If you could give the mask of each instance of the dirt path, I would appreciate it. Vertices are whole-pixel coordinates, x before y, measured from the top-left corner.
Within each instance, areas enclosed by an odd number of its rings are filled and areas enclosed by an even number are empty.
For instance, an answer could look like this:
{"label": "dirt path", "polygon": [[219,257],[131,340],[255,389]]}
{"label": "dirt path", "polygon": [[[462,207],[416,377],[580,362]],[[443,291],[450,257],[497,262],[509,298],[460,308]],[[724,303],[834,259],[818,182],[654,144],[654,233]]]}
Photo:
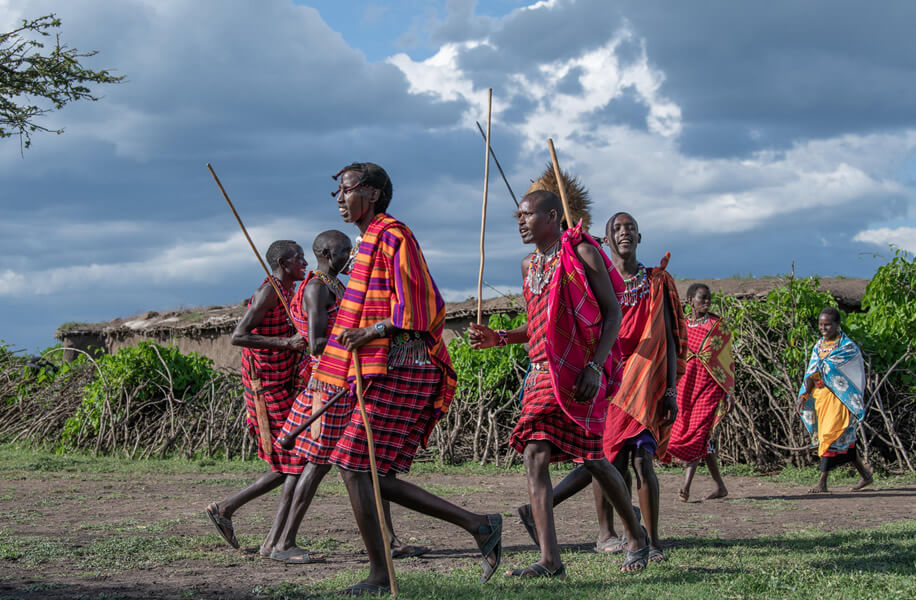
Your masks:
{"label": "dirt path", "polygon": [[[255,588],[292,580],[298,583],[323,579],[345,571],[365,568],[366,562],[342,484],[333,476],[326,481],[301,529],[300,543],[327,554],[328,563],[305,566],[288,566],[233,550],[219,540],[203,512],[206,503],[220,499],[251,481],[251,476],[151,475],[45,473],[0,481],[0,598],[225,598],[249,598]],[[825,530],[874,527],[887,522],[916,517],[916,485],[849,493],[839,486],[827,495],[806,495],[804,487],[787,486],[762,477],[727,477],[730,494],[725,500],[680,502],[676,494],[682,478],[678,473],[661,473],[661,531],[672,553],[695,537],[741,539],[814,528]],[[534,550],[514,511],[517,506],[527,501],[523,475],[411,475],[409,479],[475,512],[501,512],[505,518],[505,564],[513,564],[512,553]],[[434,548],[425,558],[397,562],[398,571],[446,571],[476,563],[479,556],[470,536],[451,525],[394,507],[395,526],[402,539]],[[591,493],[586,491],[559,508],[556,514],[560,542],[565,549],[589,551],[594,543],[595,521]],[[243,545],[255,545],[268,528],[277,497],[272,495],[255,500],[235,515],[235,526]],[[100,543],[112,553],[87,569],[85,564],[59,556],[62,548],[98,549]],[[151,550],[137,543],[171,539],[175,548],[152,552],[149,562],[118,569],[119,562]],[[698,500],[711,490],[710,480],[698,476],[692,493]],[[49,549],[46,558],[29,563],[22,553],[32,556],[44,545]],[[28,537],[28,549],[11,549],[10,539]]]}

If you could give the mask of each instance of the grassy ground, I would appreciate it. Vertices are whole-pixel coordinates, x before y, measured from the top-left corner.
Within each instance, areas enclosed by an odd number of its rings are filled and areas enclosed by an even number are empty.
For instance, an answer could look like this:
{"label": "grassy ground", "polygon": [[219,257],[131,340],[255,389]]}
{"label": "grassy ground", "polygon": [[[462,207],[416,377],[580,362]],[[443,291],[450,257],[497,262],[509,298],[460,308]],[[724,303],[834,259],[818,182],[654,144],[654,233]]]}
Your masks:
{"label": "grassy ground", "polygon": [[[110,457],[63,455],[0,444],[0,599],[73,598],[108,600],[144,597],[142,589],[157,589],[156,581],[182,577],[177,598],[213,599],[212,578],[230,580],[243,597],[276,600],[335,597],[333,592],[366,577],[360,541],[345,529],[326,532],[307,526],[316,535],[303,541],[314,551],[333,554],[334,565],[320,574],[303,567],[287,568],[228,551],[199,512],[203,499],[242,484],[265,469],[259,461],[169,460],[132,461]],[[564,545],[563,559],[570,577],[565,581],[519,581],[497,575],[485,586],[478,583],[479,569],[472,553],[451,559],[447,553],[429,561],[408,560],[397,564],[402,599],[497,599],[560,598],[564,600],[618,598],[738,599],[743,598],[916,598],[916,512],[907,506],[916,476],[877,477],[874,496],[845,495],[839,490],[855,482],[855,476],[840,469],[830,476],[836,495],[812,500],[798,495],[798,488],[815,483],[817,470],[785,469],[781,474],[742,480],[751,490],[714,503],[674,504],[683,514],[675,520],[670,509],[664,532],[670,561],[636,574],[619,574],[620,558],[589,552],[589,544]],[[464,502],[493,504],[508,492],[523,493],[519,472],[472,465],[454,467],[419,462],[413,471],[430,491]],[[320,487],[319,496],[333,496],[315,522],[350,525],[343,487],[335,476]],[[241,522],[239,538],[243,546],[258,545],[272,513],[251,508]],[[538,560],[520,531],[509,531],[515,535],[502,567],[518,567]],[[448,528],[445,537],[435,537],[428,519],[413,530],[432,537],[420,539],[441,550],[468,544]],[[903,502],[902,508],[862,529],[862,511],[874,512],[882,502]],[[587,505],[576,540],[587,541],[593,533],[593,514]],[[51,511],[63,516],[59,536],[42,529]],[[856,507],[837,522],[833,513],[824,512],[833,502]],[[770,536],[776,523],[791,518],[799,522],[797,529]],[[725,474],[736,482],[754,474],[742,467],[728,467]],[[736,535],[741,521],[763,523],[752,535]],[[659,469],[669,488],[682,477],[678,469]],[[129,506],[142,496],[137,486],[146,487],[148,514]],[[502,510],[508,527],[515,528],[513,502]],[[268,568],[274,576],[248,583],[248,575]],[[513,478],[513,489],[490,488],[490,482]],[[30,482],[41,493],[23,496],[21,490]],[[756,481],[767,486],[759,493]]]}

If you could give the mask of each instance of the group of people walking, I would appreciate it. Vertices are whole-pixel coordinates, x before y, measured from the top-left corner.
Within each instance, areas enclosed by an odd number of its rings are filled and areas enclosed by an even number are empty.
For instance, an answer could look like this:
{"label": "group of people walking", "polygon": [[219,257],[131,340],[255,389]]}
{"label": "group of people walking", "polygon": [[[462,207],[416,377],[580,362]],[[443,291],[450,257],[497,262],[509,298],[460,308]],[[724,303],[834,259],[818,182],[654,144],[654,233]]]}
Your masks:
{"label": "group of people walking", "polygon": [[[354,595],[388,592],[387,557],[419,556],[430,549],[401,543],[393,531],[388,501],[449,522],[470,534],[481,553],[481,582],[489,581],[502,560],[502,515],[473,513],[396,476],[409,472],[413,459],[453,400],[457,380],[442,338],[446,307],[411,229],[388,213],[394,187],[384,169],[373,163],[353,163],[337,173],[336,201],[342,219],[360,229],[356,247],[339,231],[322,232],[312,244],[318,268],[308,273],[302,246],[292,241],[276,241],[266,253],[281,300],[267,278],[256,291],[231,339],[242,348],[243,381],[251,432],[271,470],[229,498],[209,505],[206,512],[228,544],[238,547],[231,519],[236,510],[250,500],[282,485],[279,505],[273,524],[259,551],[263,556],[295,564],[324,560],[296,545],[296,533],[320,482],[334,464],[340,470],[369,560],[369,576],[343,592]],[[522,241],[536,247],[520,264],[528,322],[509,332],[472,324],[467,336],[474,349],[527,343],[531,368],[523,386],[521,414],[508,443],[523,456],[530,502],[518,509],[520,520],[541,552],[538,562],[504,572],[508,577],[565,577],[554,522],[554,506],[589,486],[593,488],[598,524],[596,551],[625,554],[621,571],[635,571],[666,558],[659,537],[659,487],[652,461],[680,461],[688,466],[680,497],[686,503],[698,463],[705,461],[717,486],[707,499],[727,496],[711,442],[714,427],[733,404],[734,370],[728,328],[710,311],[710,288],[698,283],[688,289],[689,314],[686,318],[672,278],[667,272],[668,254],[657,267],[645,267],[636,257],[642,237],[633,215],[618,212],[607,221],[603,241],[609,253],[577,223],[565,223],[562,203],[556,192],[532,186],[515,213]],[[826,470],[851,460],[862,474],[861,488],[872,480],[854,449],[855,423],[862,418],[862,382],[849,362],[837,362],[856,346],[843,335],[836,344],[822,325],[825,338],[815,350],[800,396],[799,410],[823,448],[821,488],[826,489]],[[381,524],[374,505],[367,434],[354,394],[358,369],[365,383],[364,401],[371,430],[385,518]],[[296,437],[293,450],[274,444],[324,407],[324,414]],[[554,488],[548,465],[563,460],[580,464]],[[840,376],[847,385],[838,395],[831,391]],[[631,488],[635,480],[639,507],[632,505]],[[619,536],[613,525],[615,511],[623,527]],[[346,270],[350,273],[346,287],[337,277]]]}

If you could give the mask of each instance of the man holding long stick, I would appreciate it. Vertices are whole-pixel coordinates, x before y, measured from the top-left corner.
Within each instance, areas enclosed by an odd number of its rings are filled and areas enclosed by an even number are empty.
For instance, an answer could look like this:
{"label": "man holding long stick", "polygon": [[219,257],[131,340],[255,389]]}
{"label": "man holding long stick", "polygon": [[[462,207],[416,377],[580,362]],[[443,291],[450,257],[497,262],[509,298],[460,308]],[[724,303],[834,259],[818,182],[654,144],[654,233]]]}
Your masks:
{"label": "man holding long stick", "polygon": [[[295,454],[273,447],[273,440],[280,434],[295,396],[294,389],[300,351],[306,347],[305,339],[297,334],[287,316],[286,310],[269,279],[265,279],[251,298],[247,310],[232,334],[232,344],[242,347],[242,380],[248,412],[248,428],[258,443],[258,455],[269,464],[271,470],[237,493],[218,503],[211,503],[205,511],[224,540],[235,548],[239,547],[231,520],[235,511],[248,502],[284,484],[283,499],[288,501],[292,496],[297,476],[302,472],[305,462]],[[281,240],[272,243],[267,252],[267,261],[273,272],[272,277],[288,306],[296,282],[304,278],[307,265],[302,248],[295,241]],[[269,542],[284,521],[280,519],[274,522],[271,532],[260,549],[262,555],[269,556],[273,549]]]}
{"label": "man holding long stick", "polygon": [[[330,385],[354,387],[357,357],[364,376],[370,383],[364,396],[369,423],[375,439],[375,459],[383,498],[457,525],[473,536],[482,554],[482,581],[489,580],[501,560],[501,515],[474,514],[393,475],[408,472],[418,448],[426,443],[435,424],[449,406],[455,390],[455,375],[442,339],[445,306],[411,230],[385,212],[392,197],[392,184],[385,170],[373,163],[352,163],[334,175],[339,182],[337,202],[342,218],[360,228],[361,243],[330,339],[312,378]],[[360,413],[355,411],[329,460],[341,470],[370,563],[369,577],[345,591],[350,595],[388,592],[391,584],[385,562],[386,552],[374,503],[369,468],[369,443]]]}

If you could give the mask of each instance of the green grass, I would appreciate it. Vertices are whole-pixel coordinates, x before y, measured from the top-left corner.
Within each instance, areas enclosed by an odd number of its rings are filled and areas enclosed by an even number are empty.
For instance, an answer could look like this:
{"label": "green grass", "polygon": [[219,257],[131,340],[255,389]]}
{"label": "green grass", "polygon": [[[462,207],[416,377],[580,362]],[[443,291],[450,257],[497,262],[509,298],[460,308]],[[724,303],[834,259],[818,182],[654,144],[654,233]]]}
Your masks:
{"label": "green grass", "polygon": [[[420,571],[399,574],[400,596],[405,599],[453,599],[482,600],[561,598],[565,600],[587,600],[609,598],[676,598],[680,600],[764,598],[805,599],[824,597],[844,599],[877,598],[911,598],[916,596],[916,520],[886,524],[874,530],[847,530],[828,533],[813,529],[783,535],[744,540],[685,537],[670,537],[669,562],[632,575],[618,573],[620,558],[566,549],[562,556],[570,577],[567,581],[509,580],[498,574],[485,586],[478,583],[479,567],[474,559],[454,560],[451,570]],[[51,565],[63,567],[75,577],[113,576],[129,570],[165,567],[189,559],[205,560],[212,564],[228,564],[239,561],[237,554],[211,552],[215,536],[110,536],[93,540],[83,547],[74,547],[31,536],[12,536],[0,531],[0,561],[43,569]],[[366,569],[344,572],[312,585],[289,581],[251,589],[253,597],[268,600],[293,600],[303,598],[333,598],[333,592],[366,577]],[[536,560],[534,552],[514,552],[504,556],[503,568],[522,566]],[[345,544],[332,538],[310,540],[308,546],[326,552],[341,550]]]}
{"label": "green grass", "polygon": [[[780,536],[737,541],[703,538],[672,538],[677,546],[669,551],[669,562],[636,574],[619,574],[619,559],[586,552],[565,552],[563,558],[570,578],[565,581],[539,580],[509,580],[498,574],[485,586],[478,584],[479,567],[462,560],[451,572],[414,572],[401,574],[398,579],[401,598],[486,600],[560,598],[567,600],[646,598],[708,599],[781,598],[807,600],[826,597],[839,599],[886,598],[911,598],[916,596],[916,520],[885,525],[875,530],[826,533],[812,530]],[[333,592],[358,581],[367,574],[363,571],[348,572],[313,585],[304,585],[289,581],[254,588],[251,593],[257,598],[269,600],[292,600],[308,598],[334,598]],[[504,567],[521,566],[537,560],[534,553],[517,553],[504,558]]]}

